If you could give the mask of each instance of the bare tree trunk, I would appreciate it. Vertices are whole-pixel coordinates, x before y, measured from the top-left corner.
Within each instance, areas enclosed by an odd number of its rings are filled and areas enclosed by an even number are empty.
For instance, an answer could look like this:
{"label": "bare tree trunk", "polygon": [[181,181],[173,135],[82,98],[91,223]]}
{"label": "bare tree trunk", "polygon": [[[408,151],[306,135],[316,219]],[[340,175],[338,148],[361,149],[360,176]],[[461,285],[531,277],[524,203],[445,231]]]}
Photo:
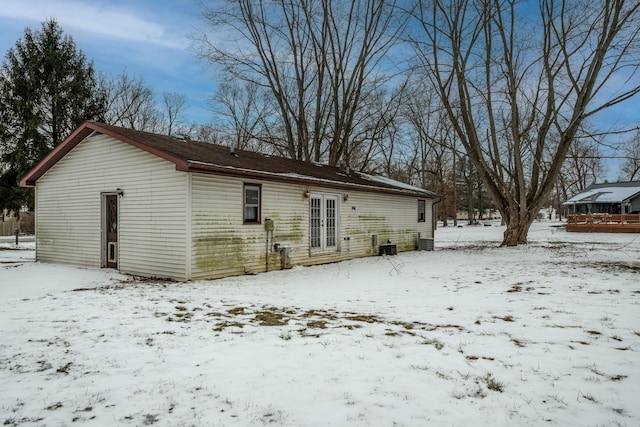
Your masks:
{"label": "bare tree trunk", "polygon": [[[551,192],[569,148],[576,138],[586,118],[633,97],[640,92],[640,85],[625,84],[613,91],[607,86],[607,92],[616,94],[603,100],[605,83],[615,84],[614,78],[627,67],[638,67],[640,5],[637,1],[611,0],[603,4],[540,0],[540,17],[527,22],[522,20],[521,3],[514,0],[501,1],[495,0],[434,0],[420,1],[415,17],[425,39],[414,38],[417,56],[428,71],[427,75],[436,88],[458,136],[507,225],[502,244],[510,247],[526,242],[528,229]],[[535,26],[538,31],[527,31]]]}

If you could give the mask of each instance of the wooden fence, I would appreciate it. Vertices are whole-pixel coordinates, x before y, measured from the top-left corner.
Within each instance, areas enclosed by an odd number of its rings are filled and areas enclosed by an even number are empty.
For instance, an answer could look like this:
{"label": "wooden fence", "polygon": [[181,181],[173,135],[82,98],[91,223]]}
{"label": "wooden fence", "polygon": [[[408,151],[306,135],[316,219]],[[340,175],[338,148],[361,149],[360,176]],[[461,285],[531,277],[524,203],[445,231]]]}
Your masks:
{"label": "wooden fence", "polygon": [[17,220],[14,216],[4,215],[0,212],[0,236],[7,236],[14,235],[15,229],[18,228],[21,234],[34,234],[34,216],[32,213],[28,213],[22,212],[20,215],[20,220]]}
{"label": "wooden fence", "polygon": [[580,214],[578,215],[568,215],[566,227],[567,231],[574,232],[596,232],[619,233],[640,233],[640,214]]}

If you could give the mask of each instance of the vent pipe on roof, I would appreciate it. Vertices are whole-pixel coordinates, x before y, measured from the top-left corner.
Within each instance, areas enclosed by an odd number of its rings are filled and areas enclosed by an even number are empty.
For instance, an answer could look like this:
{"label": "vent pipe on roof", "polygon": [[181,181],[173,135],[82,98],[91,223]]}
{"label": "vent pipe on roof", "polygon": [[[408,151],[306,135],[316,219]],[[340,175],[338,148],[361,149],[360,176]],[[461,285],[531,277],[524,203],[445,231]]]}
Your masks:
{"label": "vent pipe on roof", "polygon": [[233,142],[231,142],[230,147],[230,155],[236,157],[237,157],[237,154],[235,152],[235,143]]}

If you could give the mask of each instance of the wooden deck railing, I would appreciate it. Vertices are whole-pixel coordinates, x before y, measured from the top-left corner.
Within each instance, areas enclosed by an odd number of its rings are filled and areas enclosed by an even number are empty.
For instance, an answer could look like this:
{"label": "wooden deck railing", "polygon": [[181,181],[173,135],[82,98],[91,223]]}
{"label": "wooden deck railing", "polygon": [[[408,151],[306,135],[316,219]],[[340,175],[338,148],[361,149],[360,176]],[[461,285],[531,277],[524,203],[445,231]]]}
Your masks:
{"label": "wooden deck railing", "polygon": [[576,215],[567,215],[567,231],[586,232],[621,232],[640,233],[640,214],[580,214]]}

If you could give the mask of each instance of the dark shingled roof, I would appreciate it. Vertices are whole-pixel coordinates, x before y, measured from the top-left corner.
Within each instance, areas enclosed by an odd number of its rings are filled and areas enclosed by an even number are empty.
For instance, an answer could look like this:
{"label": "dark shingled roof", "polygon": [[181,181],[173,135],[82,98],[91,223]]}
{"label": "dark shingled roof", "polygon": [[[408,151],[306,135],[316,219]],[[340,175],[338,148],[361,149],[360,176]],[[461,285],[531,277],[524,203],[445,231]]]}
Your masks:
{"label": "dark shingled roof", "polygon": [[220,174],[306,184],[310,185],[314,184],[338,188],[356,188],[379,192],[398,193],[421,197],[442,198],[435,193],[395,181],[341,168],[300,161],[243,150],[235,150],[233,155],[229,147],[186,139],[182,140],[166,136],[93,122],[85,122],[24,177],[19,184],[32,187],[41,176],[84,139],[95,132],[107,135],[174,163],[177,170]]}

